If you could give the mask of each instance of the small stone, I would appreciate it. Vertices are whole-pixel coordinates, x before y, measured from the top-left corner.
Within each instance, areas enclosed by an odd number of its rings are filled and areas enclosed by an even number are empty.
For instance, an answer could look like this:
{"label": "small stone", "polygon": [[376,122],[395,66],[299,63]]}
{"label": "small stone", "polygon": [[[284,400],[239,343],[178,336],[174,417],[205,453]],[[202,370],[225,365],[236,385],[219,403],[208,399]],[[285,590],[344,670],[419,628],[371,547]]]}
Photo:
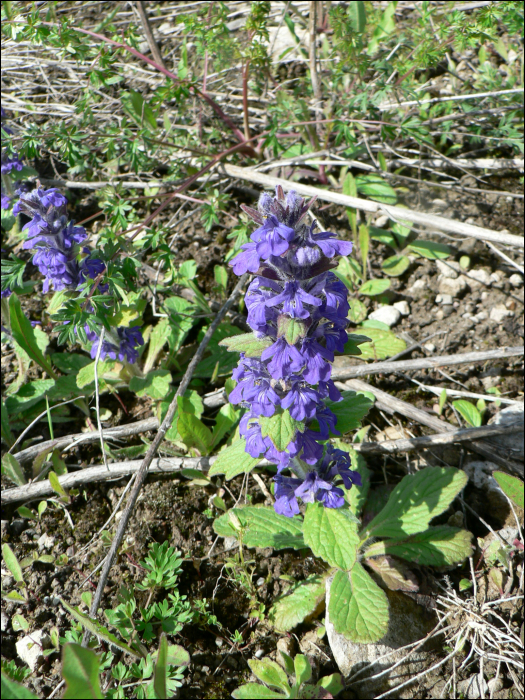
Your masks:
{"label": "small stone", "polygon": [[453,297],[449,294],[438,294],[436,297],[436,303],[440,303],[444,305],[454,304],[453,303]]}
{"label": "small stone", "polygon": [[215,640],[216,645],[220,648],[221,647],[223,646],[224,642],[224,640],[219,637],[218,636]]}
{"label": "small stone", "polygon": [[495,322],[500,323],[506,318],[514,315],[514,312],[508,309],[502,304],[498,304],[491,309],[489,318]]}
{"label": "small stone", "polygon": [[44,533],[38,540],[37,542],[39,550],[46,549],[51,549],[55,542],[55,538],[51,536],[46,533]]}
{"label": "small stone", "polygon": [[467,273],[466,278],[466,282],[471,289],[476,289],[483,285],[489,286],[492,284],[491,275],[487,271],[483,269],[477,270],[472,270]]}
{"label": "small stone", "polygon": [[1,621],[0,628],[2,633],[6,632],[8,628],[9,624],[9,618],[6,613],[2,610],[1,613]]}
{"label": "small stone", "polygon": [[498,283],[502,280],[502,275],[500,271],[496,271],[490,275],[490,278],[492,282],[497,284]]}
{"label": "small stone", "polygon": [[42,651],[49,646],[49,637],[41,630],[37,630],[27,635],[16,643],[17,654],[22,661],[28,665],[31,671],[35,671],[43,659]]}
{"label": "small stone", "polygon": [[503,688],[503,683],[502,679],[498,677],[499,678],[493,678],[488,681],[488,688],[490,695],[490,697],[494,697],[494,694],[501,691]]}
{"label": "small stone", "polygon": [[[512,433],[506,435],[496,436],[490,439],[490,443],[499,449],[509,451],[515,461],[523,461],[525,456],[523,427],[520,432]],[[489,424],[500,425],[504,426],[521,421],[523,425],[524,407],[524,402],[517,402],[506,407],[499,411],[489,420]]]}
{"label": "small stone", "polygon": [[375,222],[375,226],[379,228],[383,228],[388,223],[389,219],[390,218],[386,215],[382,215],[377,218]]}
{"label": "small stone", "polygon": [[427,343],[423,346],[428,352],[433,353],[436,351],[436,347],[435,344],[428,342],[430,343]]}
{"label": "small stone", "polygon": [[447,201],[437,198],[432,201],[432,203],[435,209],[444,210],[448,207]]}
{"label": "small stone", "polygon": [[255,658],[259,659],[263,657],[264,655],[264,650],[260,648],[256,650],[254,654]]}
{"label": "small stone", "polygon": [[486,696],[488,692],[488,684],[480,674],[475,674],[468,679],[459,682],[456,689],[465,696],[464,697],[474,700]]}
{"label": "small stone", "polygon": [[523,280],[522,276],[516,273],[512,275],[511,275],[509,279],[510,284],[514,287],[517,288],[523,285]]}
{"label": "small stone", "polygon": [[447,294],[453,297],[458,297],[467,290],[467,284],[465,280],[464,275],[456,279],[444,277],[440,279],[439,286],[439,291],[442,295]]}
{"label": "small stone", "polygon": [[486,311],[482,311],[472,317],[472,320],[478,323],[484,321],[488,319],[488,314]]}
{"label": "small stone", "polygon": [[[436,262],[439,272],[444,278],[456,279],[461,269],[458,263],[450,262],[446,263],[438,259]],[[457,270],[455,269],[457,266]]]}
{"label": "small stone", "polygon": [[410,307],[407,301],[405,300],[401,300],[403,301],[395,302],[392,306],[397,309],[401,314],[403,316],[408,316],[410,313]]}
{"label": "small stone", "polygon": [[[295,656],[296,643],[294,638],[281,637],[277,642],[277,650],[286,654],[291,657]],[[284,667],[284,663],[282,655],[279,652],[276,656],[277,662]]]}
{"label": "small stone", "polygon": [[401,313],[398,309],[393,306],[386,305],[380,307],[375,311],[369,315],[369,319],[379,321],[384,323],[390,327],[394,326],[401,318]]}
{"label": "small stone", "polygon": [[489,294],[487,291],[483,291],[481,295],[481,301],[484,302],[488,300],[490,295]]}

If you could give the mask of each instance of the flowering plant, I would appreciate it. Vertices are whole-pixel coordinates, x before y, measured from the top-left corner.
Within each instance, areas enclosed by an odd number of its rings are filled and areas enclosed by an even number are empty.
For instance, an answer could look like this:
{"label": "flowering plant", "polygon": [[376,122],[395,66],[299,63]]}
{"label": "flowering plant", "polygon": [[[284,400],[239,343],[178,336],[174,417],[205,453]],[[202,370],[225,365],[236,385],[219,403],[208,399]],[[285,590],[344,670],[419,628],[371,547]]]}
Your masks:
{"label": "flowering plant", "polygon": [[[247,453],[254,458],[265,457],[277,465],[275,481],[276,512],[291,517],[299,513],[299,498],[305,503],[319,502],[329,508],[341,508],[345,501],[343,487],[348,490],[353,484],[362,485],[359,473],[352,469],[348,454],[330,445],[322,446],[330,435],[341,435],[336,428],[337,416],[324,402],[340,402],[344,399],[330,377],[334,351],[343,352],[348,338],[346,331],[349,307],[346,287],[332,271],[336,255],[350,255],[352,243],[336,239],[330,232],[316,232],[316,222],[309,224],[306,218],[312,202],[307,203],[292,190],[286,195],[278,185],[275,198],[266,193],[261,196],[257,210],[243,205],[244,210],[259,226],[237,256],[230,263],[237,276],[249,272],[256,274],[246,293],[247,320],[254,333],[245,340],[246,350],[236,336],[232,349],[241,349],[241,358],[232,376],[238,383],[229,396],[230,402],[248,408],[240,423],[240,434],[245,440]],[[284,469],[289,469],[294,476],[284,476]]]}

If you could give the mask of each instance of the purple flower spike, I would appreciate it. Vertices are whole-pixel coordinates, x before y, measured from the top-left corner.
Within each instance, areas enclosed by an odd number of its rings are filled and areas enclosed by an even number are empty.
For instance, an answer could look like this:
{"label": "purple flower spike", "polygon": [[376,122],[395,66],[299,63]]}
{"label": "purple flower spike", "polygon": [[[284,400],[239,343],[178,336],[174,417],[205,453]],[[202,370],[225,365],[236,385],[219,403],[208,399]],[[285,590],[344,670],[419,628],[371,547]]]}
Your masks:
{"label": "purple flower spike", "polygon": [[[247,358],[243,353],[233,375],[238,384],[229,394],[230,402],[250,408],[241,420],[239,430],[246,443],[245,451],[255,458],[265,457],[277,465],[275,481],[275,512],[291,518],[300,512],[299,500],[305,503],[319,502],[329,509],[344,506],[344,489],[362,483],[359,474],[350,469],[351,461],[346,453],[323,444],[331,435],[339,435],[336,415],[323,402],[328,398],[335,403],[343,398],[330,378],[334,352],[343,352],[347,340],[348,290],[331,270],[338,265],[330,259],[338,255],[348,255],[352,249],[352,243],[338,240],[331,232],[315,232],[316,223],[307,223],[308,204],[294,190],[286,193],[277,185],[275,196],[265,193],[261,195],[257,210],[243,205],[244,210],[259,226],[251,236],[251,240],[231,262],[234,272],[239,275],[249,271],[256,275],[250,284],[245,298],[248,325],[253,329],[255,338],[268,341],[259,357]],[[287,434],[291,437],[285,447],[277,440]],[[315,431],[309,426],[316,420],[319,428]],[[294,476],[282,474],[288,468]],[[263,437],[261,425],[269,432]]]}
{"label": "purple flower spike", "polygon": [[[109,358],[115,360],[126,361],[132,364],[136,362],[138,358],[138,352],[137,347],[145,344],[139,326],[129,327],[120,327],[105,332],[100,353],[100,359],[104,359]],[[88,340],[94,341],[90,352],[92,359],[96,358],[100,341],[100,337],[87,326],[85,328]]]}

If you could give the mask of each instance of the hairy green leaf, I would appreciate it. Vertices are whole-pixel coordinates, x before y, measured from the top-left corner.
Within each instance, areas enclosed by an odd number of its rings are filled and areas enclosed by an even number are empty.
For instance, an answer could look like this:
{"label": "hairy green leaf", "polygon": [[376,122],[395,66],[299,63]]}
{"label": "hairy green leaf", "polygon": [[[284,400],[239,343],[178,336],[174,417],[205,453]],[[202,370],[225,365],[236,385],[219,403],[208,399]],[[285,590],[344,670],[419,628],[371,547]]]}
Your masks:
{"label": "hairy green leaf", "polygon": [[337,419],[336,428],[343,434],[360,427],[361,421],[373,405],[373,401],[362,394],[358,394],[350,390],[342,392],[343,400],[338,402],[326,401],[327,407],[336,415]]}
{"label": "hairy green leaf", "polygon": [[402,541],[389,541],[375,543],[363,555],[367,557],[373,555],[375,551],[389,555],[393,555],[422,565],[439,567],[461,563],[464,559],[472,554],[472,535],[469,531],[445,525],[427,528],[429,529],[411,536]]}
{"label": "hairy green leaf", "polygon": [[276,513],[273,507],[257,506],[246,506],[242,508],[235,508],[222,515],[214,521],[214,528],[216,533],[225,537],[233,536],[238,538],[238,532],[231,526],[230,513],[235,515],[244,531],[242,543],[249,547],[272,547],[276,549],[292,548],[297,549],[302,549],[306,548],[302,533],[303,521],[299,518],[290,518]]}
{"label": "hairy green leaf", "polygon": [[23,311],[17,295],[13,293],[9,299],[9,306],[11,329],[12,335],[14,339],[33,361],[35,362],[55,380],[57,376],[48,360],[44,358],[44,356],[38,344],[35,331],[26,315]]}
{"label": "hairy green leaf", "polygon": [[3,700],[38,700],[38,696],[36,695],[30,690],[20,683],[16,682],[10,678],[2,670],[1,677],[1,696]]}
{"label": "hairy green leaf", "polygon": [[275,662],[268,659],[259,660],[257,659],[251,659],[247,661],[253,674],[261,681],[265,683],[269,686],[283,691],[289,694],[292,692],[288,682],[286,674],[282,668]]}
{"label": "hairy green leaf", "polygon": [[422,531],[426,529],[431,519],[442,513],[450,504],[467,483],[468,478],[464,472],[454,468],[428,467],[417,473],[405,476],[392,492],[386,505],[364,530],[364,537],[386,537],[399,539]]}
{"label": "hairy green leaf", "polygon": [[1,464],[1,473],[11,480],[14,483],[18,486],[22,486],[28,482],[21,467],[17,459],[11,453],[7,453],[2,457]]}
{"label": "hairy green leaf", "polygon": [[305,426],[304,421],[298,421],[292,418],[288,409],[286,409],[281,413],[276,412],[273,416],[267,417],[259,416],[259,424],[261,428],[261,435],[264,437],[268,436],[278,451],[285,451],[287,447],[294,438],[297,431],[304,432]]}
{"label": "hairy green leaf", "polygon": [[82,700],[103,698],[99,681],[99,671],[100,659],[93,651],[75,643],[70,643],[63,646],[62,663],[62,674],[66,684],[66,689],[63,696],[66,700]]}
{"label": "hairy green leaf", "polygon": [[391,282],[387,279],[372,279],[362,284],[358,291],[361,294],[368,296],[376,296],[383,293],[390,288]]}
{"label": "hairy green leaf", "polygon": [[357,532],[357,518],[346,508],[333,509],[324,507],[322,503],[309,503],[306,510],[303,530],[305,543],[310,547],[315,555],[323,559],[332,566],[345,570],[350,570],[356,561],[359,538]]}
{"label": "hairy green leaf", "polygon": [[415,240],[408,247],[411,251],[428,259],[445,259],[452,254],[452,250],[448,245],[430,241]]}
{"label": "hairy green leaf", "polygon": [[218,344],[219,346],[224,347],[230,352],[244,352],[247,357],[260,357],[263,350],[271,345],[273,341],[268,338],[258,339],[253,332],[240,335],[235,335],[221,340]]}
{"label": "hairy green leaf", "polygon": [[220,451],[217,458],[211,466],[208,475],[213,476],[219,474],[224,474],[227,481],[242,473],[248,473],[260,462],[260,458],[253,458],[245,451],[246,443],[244,438],[240,438],[231,445]]}
{"label": "hairy green leaf", "polygon": [[480,427],[482,424],[482,416],[478,408],[468,401],[462,399],[460,400],[456,400],[452,402],[454,407],[460,414],[468,424],[474,427]]}
{"label": "hairy green leaf", "polygon": [[516,477],[510,475],[498,470],[493,472],[492,475],[502,490],[517,507],[524,509],[524,485],[522,481]]}
{"label": "hairy green leaf", "polygon": [[388,258],[384,260],[381,266],[384,273],[390,276],[401,276],[408,268],[410,264],[410,261],[408,257],[403,255],[396,255]]}
{"label": "hairy green leaf", "polygon": [[366,326],[362,326],[357,330],[361,330],[370,338],[370,342],[360,345],[361,355],[361,359],[369,359],[378,360],[385,359],[406,349],[406,342],[396,336],[393,332],[372,327]]}
{"label": "hairy green leaf", "polygon": [[171,373],[167,370],[152,370],[144,377],[133,376],[129,382],[129,389],[140,397],[147,396],[153,399],[159,399],[163,398],[169,393],[171,381]]}
{"label": "hairy green leaf", "polygon": [[357,561],[350,572],[337,571],[331,584],[330,589],[328,609],[329,619],[337,631],[345,636],[349,640],[360,643],[370,643],[379,641],[387,632],[389,615],[386,595],[373,580]]}
{"label": "hairy green leaf", "polygon": [[293,587],[287,594],[277,599],[270,609],[268,616],[275,629],[281,632],[288,632],[299,625],[307,619],[316,615],[324,605],[325,579],[321,576],[315,575],[297,583]]}

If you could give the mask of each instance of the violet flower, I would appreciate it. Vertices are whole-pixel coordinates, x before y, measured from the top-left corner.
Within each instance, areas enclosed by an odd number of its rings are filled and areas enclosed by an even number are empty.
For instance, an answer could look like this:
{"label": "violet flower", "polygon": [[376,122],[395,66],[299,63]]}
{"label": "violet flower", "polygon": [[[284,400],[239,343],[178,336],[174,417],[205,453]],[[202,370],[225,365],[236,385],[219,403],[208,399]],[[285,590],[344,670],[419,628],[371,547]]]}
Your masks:
{"label": "violet flower", "polygon": [[[275,478],[276,512],[291,517],[299,513],[299,499],[306,503],[317,501],[330,508],[340,508],[344,503],[344,489],[361,483],[359,474],[349,469],[350,461],[347,453],[324,445],[330,434],[337,435],[336,416],[324,403],[325,398],[335,401],[341,400],[341,395],[330,378],[335,351],[342,352],[347,339],[346,328],[349,308],[346,286],[330,271],[336,264],[331,260],[337,255],[348,255],[352,249],[352,243],[338,240],[330,232],[316,232],[316,223],[308,224],[305,219],[310,205],[293,191],[286,194],[278,185],[275,198],[267,193],[261,195],[257,210],[243,206],[244,210],[259,226],[237,256],[230,263],[236,275],[252,272],[256,275],[246,293],[247,321],[257,338],[269,341],[259,358],[247,358],[243,353],[232,376],[238,383],[230,394],[230,401],[250,409],[241,420],[239,429],[246,442],[246,451],[254,458],[265,457],[277,465],[278,474]],[[289,444],[275,443],[261,429],[264,421],[287,410],[295,432],[291,433]],[[282,475],[287,468],[293,476]],[[319,429],[311,429],[315,420]]]}
{"label": "violet flower", "polygon": [[[131,364],[135,363],[138,358],[138,352],[137,347],[142,346],[144,342],[139,325],[132,327],[117,327],[105,332],[100,353],[100,359],[104,359],[109,358],[115,360],[117,359],[122,362],[126,361]],[[86,325],[85,329],[88,339],[93,342],[90,353],[92,359],[96,358],[100,341],[100,337]]]}

